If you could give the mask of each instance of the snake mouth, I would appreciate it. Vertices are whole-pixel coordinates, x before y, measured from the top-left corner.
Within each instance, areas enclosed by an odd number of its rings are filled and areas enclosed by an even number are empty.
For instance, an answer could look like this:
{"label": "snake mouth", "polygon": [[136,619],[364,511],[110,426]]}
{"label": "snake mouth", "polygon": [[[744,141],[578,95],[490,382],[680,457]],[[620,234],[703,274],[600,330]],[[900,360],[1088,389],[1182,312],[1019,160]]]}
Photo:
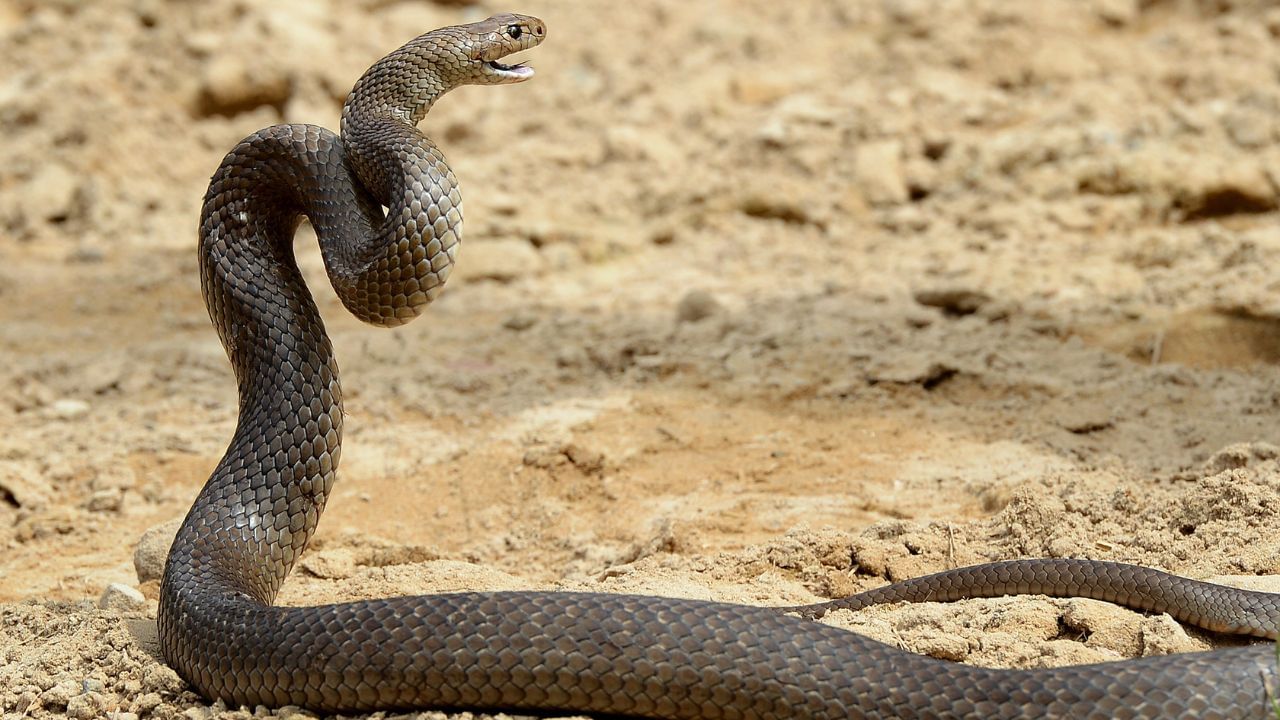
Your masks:
{"label": "snake mouth", "polygon": [[484,63],[487,69],[499,77],[509,82],[520,82],[526,80],[534,75],[534,69],[522,63],[523,62],[510,65],[499,62],[495,60],[489,60]]}

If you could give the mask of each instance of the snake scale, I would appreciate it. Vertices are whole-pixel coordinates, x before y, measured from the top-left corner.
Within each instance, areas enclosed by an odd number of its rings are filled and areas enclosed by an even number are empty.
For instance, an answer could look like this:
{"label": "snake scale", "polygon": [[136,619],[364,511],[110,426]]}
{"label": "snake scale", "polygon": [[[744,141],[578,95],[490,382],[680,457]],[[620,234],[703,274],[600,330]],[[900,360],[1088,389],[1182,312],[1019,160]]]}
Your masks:
{"label": "snake scale", "polygon": [[1276,684],[1275,658],[1270,644],[1087,666],[1030,670],[984,669],[915,655],[811,620],[829,609],[900,600],[941,600],[1028,592],[1095,597],[1163,612],[1212,629],[1275,637],[1280,611],[1277,596],[1232,590],[1133,566],[1082,560],[1025,560],[961,568],[820,605],[779,609],[669,598],[562,592],[456,593],[301,607],[272,607],[279,587],[311,537],[336,477],[343,421],[337,366],[322,321],[293,259],[293,234],[304,214],[317,231],[332,284],[346,307],[364,321],[388,327],[408,322],[439,293],[453,266],[462,231],[461,201],[454,175],[435,145],[415,128],[437,98],[460,84],[511,84],[529,79],[533,70],[499,60],[542,42],[547,29],[537,18],[508,14],[423,34],[373,65],[358,82],[344,105],[340,136],[313,125],[279,125],[256,132],[232,149],[213,176],[200,217],[199,262],[204,297],[239,384],[239,417],[233,439],[181,526],[165,566],[157,621],[164,658],[201,694],[237,705],[297,705],[332,712],[412,708],[522,709],[660,718],[1260,718],[1268,716],[1268,689]]}

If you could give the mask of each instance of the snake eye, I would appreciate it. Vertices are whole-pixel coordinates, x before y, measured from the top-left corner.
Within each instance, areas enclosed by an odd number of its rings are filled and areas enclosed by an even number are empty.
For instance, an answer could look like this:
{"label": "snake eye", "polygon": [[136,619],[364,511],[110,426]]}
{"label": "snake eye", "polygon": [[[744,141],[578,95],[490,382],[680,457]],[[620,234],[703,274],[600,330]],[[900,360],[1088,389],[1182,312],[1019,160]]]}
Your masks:
{"label": "snake eye", "polygon": [[523,33],[523,29],[518,25],[512,25],[508,26],[507,30],[507,34],[513,39],[519,39]]}

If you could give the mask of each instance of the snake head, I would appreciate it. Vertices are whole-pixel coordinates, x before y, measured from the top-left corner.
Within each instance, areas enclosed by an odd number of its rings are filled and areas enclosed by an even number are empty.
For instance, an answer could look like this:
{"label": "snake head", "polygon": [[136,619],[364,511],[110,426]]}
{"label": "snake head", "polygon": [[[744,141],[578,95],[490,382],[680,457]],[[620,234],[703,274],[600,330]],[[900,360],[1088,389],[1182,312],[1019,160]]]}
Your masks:
{"label": "snake head", "polygon": [[457,27],[469,36],[466,46],[473,69],[470,80],[471,84],[505,84],[523,82],[534,75],[533,69],[521,63],[510,65],[499,62],[501,58],[539,45],[546,36],[545,22],[535,17],[508,13],[495,15],[482,21]]}

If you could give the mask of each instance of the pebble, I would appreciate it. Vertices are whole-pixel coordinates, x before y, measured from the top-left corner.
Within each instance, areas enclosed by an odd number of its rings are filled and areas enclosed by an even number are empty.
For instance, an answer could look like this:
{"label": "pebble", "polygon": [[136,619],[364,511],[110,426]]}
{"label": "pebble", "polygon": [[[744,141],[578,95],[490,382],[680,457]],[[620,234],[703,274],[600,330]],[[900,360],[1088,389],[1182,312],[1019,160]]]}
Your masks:
{"label": "pebble", "polygon": [[180,518],[153,527],[144,532],[138,543],[134,553],[134,565],[140,583],[160,579],[168,553],[181,522]]}
{"label": "pebble", "polygon": [[266,105],[283,107],[290,95],[290,79],[279,67],[248,54],[227,52],[214,58],[204,66],[204,72],[200,79],[199,90],[199,111],[205,115],[232,115]]}
{"label": "pebble", "polygon": [[902,159],[902,145],[898,140],[868,142],[857,148],[855,156],[855,173],[857,185],[865,200],[872,205],[888,205],[904,203],[910,197]]}
{"label": "pebble", "polygon": [[924,306],[938,308],[948,315],[955,316],[963,316],[975,313],[984,305],[991,301],[992,297],[981,291],[965,288],[934,288],[915,291],[913,296],[916,302]]}
{"label": "pebble", "polygon": [[1105,402],[1084,399],[1076,397],[1060,405],[1054,414],[1054,422],[1065,430],[1074,434],[1087,434],[1107,429],[1114,425],[1114,414],[1110,405]]}
{"label": "pebble", "polygon": [[87,509],[93,512],[115,512],[120,510],[123,504],[123,495],[120,489],[116,488],[106,488],[94,492],[87,501]]}
{"label": "pebble", "polygon": [[100,608],[125,612],[137,611],[143,609],[146,605],[146,600],[143,594],[135,588],[122,583],[111,583],[106,587],[101,596],[98,603]]}
{"label": "pebble", "polygon": [[722,311],[723,307],[713,295],[705,290],[695,289],[686,293],[677,304],[676,313],[678,322],[682,323],[697,322],[712,316]]}
{"label": "pebble", "polygon": [[92,720],[96,718],[101,718],[104,714],[105,705],[104,696],[97,692],[84,692],[70,698],[66,705],[66,716],[78,720]]}
{"label": "pebble", "polygon": [[536,315],[522,311],[518,311],[505,319],[503,323],[504,328],[516,331],[522,331],[528,329],[537,323],[538,319]]}
{"label": "pebble", "polygon": [[1141,14],[1138,0],[1094,0],[1094,9],[1099,18],[1110,25],[1121,27],[1133,24]]}
{"label": "pebble", "polygon": [[1253,150],[1264,147],[1271,143],[1277,127],[1270,114],[1260,108],[1245,105],[1233,108],[1224,115],[1221,120],[1224,130],[1234,143],[1246,150]]}
{"label": "pebble", "polygon": [[74,214],[81,189],[81,178],[61,163],[52,162],[42,166],[32,178],[21,188],[16,197],[19,211],[29,221],[41,220],[46,221],[55,221],[64,220]]}
{"label": "pebble", "polygon": [[54,418],[64,420],[73,420],[81,418],[87,415],[91,409],[90,404],[82,400],[69,398],[63,398],[53,402],[50,408],[50,412]]}
{"label": "pebble", "polygon": [[7,499],[21,508],[32,510],[44,507],[53,495],[53,490],[43,479],[35,465],[24,461],[0,461],[0,501]]}

